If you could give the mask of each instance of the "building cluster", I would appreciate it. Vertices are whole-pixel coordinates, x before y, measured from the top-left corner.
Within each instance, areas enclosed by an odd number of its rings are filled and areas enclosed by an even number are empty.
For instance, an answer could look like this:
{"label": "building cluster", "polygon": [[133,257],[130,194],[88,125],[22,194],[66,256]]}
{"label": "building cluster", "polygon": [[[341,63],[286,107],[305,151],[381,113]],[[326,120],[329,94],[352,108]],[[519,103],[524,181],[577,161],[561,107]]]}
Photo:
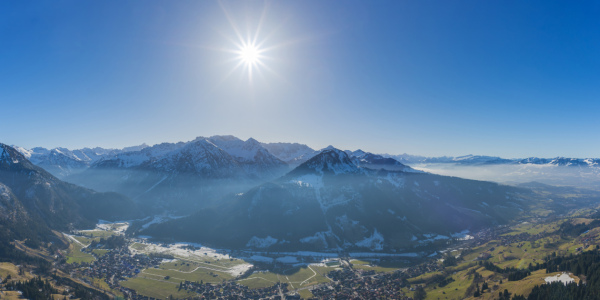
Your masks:
{"label": "building cluster", "polygon": [[99,257],[94,262],[82,266],[84,267],[77,270],[79,276],[98,278],[104,278],[107,283],[111,288],[116,289],[120,287],[118,282],[136,276],[140,271],[146,268],[158,266],[162,260],[161,258],[152,258],[143,254],[132,255],[127,247],[119,247],[121,248],[113,249]]}
{"label": "building cluster", "polygon": [[320,285],[311,290],[314,296],[319,299],[408,299],[401,288],[406,285],[406,275],[402,272],[398,271],[390,273],[377,273],[374,271],[356,270],[345,268],[343,269],[330,272],[327,276],[334,281],[325,285]]}

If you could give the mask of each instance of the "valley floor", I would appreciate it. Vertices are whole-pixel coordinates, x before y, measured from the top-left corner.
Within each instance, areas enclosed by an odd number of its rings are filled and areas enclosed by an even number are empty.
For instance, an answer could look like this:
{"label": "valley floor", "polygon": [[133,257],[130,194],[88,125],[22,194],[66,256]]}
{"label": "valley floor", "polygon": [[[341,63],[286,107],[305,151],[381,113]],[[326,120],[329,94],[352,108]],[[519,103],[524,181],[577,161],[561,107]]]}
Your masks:
{"label": "valley floor", "polygon": [[[544,263],[553,258],[579,254],[600,248],[600,219],[594,210],[579,210],[560,217],[542,217],[538,215],[511,226],[490,228],[473,234],[472,240],[456,240],[432,255],[422,254],[418,257],[373,255],[365,258],[338,257],[331,253],[300,252],[290,253],[215,250],[195,244],[156,244],[140,238],[125,238],[126,223],[100,224],[97,229],[60,234],[70,245],[68,249],[55,252],[45,248],[33,249],[16,240],[15,246],[31,255],[53,263],[54,276],[46,276],[61,295],[68,289],[59,278],[68,278],[99,293],[104,293],[110,298],[146,299],[150,298],[167,299],[198,297],[213,298],[224,297],[264,299],[296,298],[403,299],[510,299],[518,295],[527,296],[533,289],[556,277],[580,283],[585,279],[568,272],[546,270]],[[5,289],[10,283],[34,278],[35,266],[0,263],[0,277],[3,281],[0,297],[4,299],[18,299],[19,292]],[[57,294],[56,300],[65,297]]]}

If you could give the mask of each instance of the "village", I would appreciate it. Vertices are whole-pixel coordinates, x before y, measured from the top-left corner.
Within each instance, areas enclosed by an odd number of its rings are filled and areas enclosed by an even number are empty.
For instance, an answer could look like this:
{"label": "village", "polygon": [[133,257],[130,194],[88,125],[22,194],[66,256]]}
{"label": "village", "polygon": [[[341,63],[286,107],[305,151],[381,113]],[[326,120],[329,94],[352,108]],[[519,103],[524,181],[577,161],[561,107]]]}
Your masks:
{"label": "village", "polygon": [[[278,280],[267,286],[251,287],[243,285],[238,274],[232,277],[218,277],[208,282],[189,280],[181,280],[167,276],[148,278],[157,282],[167,282],[173,285],[179,296],[192,299],[289,299],[300,298],[299,291],[310,291],[309,299],[326,299],[330,298],[351,299],[411,299],[412,293],[419,284],[410,284],[408,279],[417,277],[423,274],[443,271],[444,265],[440,263],[440,255],[422,258],[421,262],[408,267],[392,269],[382,272],[353,266],[354,259],[348,256],[327,260],[340,262],[336,267],[327,268],[323,275],[328,282],[317,282],[307,286],[294,287],[286,282]],[[159,270],[164,261],[174,261],[173,256],[165,253],[142,253],[131,249],[132,243],[140,243],[139,239],[126,238],[118,232],[114,237],[100,240],[105,244],[95,241],[80,251],[92,254],[96,258],[91,262],[85,262],[74,264],[65,264],[59,267],[70,272],[71,276],[92,285],[94,280],[102,280],[112,292],[117,292],[129,299],[164,299],[163,297],[153,298],[141,291],[122,285],[122,282],[136,278],[143,274],[150,275],[149,270]],[[472,239],[454,241],[447,250],[438,251],[443,258],[452,253],[468,253],[470,248],[482,245],[491,240],[498,240],[501,245],[541,238],[543,233],[533,234],[525,233],[505,235],[509,228],[502,226],[475,232]],[[191,246],[180,246],[180,250],[202,252],[199,247]],[[228,257],[225,261],[234,260],[230,255],[213,252],[214,259]],[[219,266],[207,260],[202,262],[205,267],[219,270]],[[245,278],[259,270],[255,267],[246,271]],[[375,261],[389,263],[393,258],[381,257]],[[487,256],[493,249],[481,253]],[[219,276],[219,272],[211,273],[213,277]],[[101,256],[97,254],[97,250],[104,251]],[[166,244],[155,245],[165,248]],[[478,260],[487,258],[480,256]]]}

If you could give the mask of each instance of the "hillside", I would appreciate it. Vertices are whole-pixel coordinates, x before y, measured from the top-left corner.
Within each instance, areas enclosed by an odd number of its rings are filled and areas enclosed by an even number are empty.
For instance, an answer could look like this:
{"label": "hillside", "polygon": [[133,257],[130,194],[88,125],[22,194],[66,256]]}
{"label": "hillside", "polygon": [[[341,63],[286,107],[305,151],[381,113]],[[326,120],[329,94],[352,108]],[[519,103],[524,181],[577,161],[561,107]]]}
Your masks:
{"label": "hillside", "polygon": [[101,193],[61,181],[46,171],[34,165],[21,154],[13,148],[4,144],[0,144],[0,198],[2,202],[2,218],[7,229],[12,232],[20,232],[34,227],[21,228],[20,225],[35,226],[36,230],[32,230],[27,237],[32,238],[34,233],[48,234],[49,229],[64,230],[92,226],[100,219],[112,220],[132,218],[141,215],[131,200],[124,196],[114,193]]}
{"label": "hillside", "polygon": [[476,230],[485,226],[504,224],[518,215],[526,206],[519,197],[519,193],[530,193],[526,190],[485,182],[413,172],[374,170],[357,166],[344,151],[331,149],[322,152],[299,166],[284,176],[223,200],[223,204],[217,208],[204,210],[188,217],[153,226],[140,233],[161,239],[195,241],[220,246],[271,249],[284,248],[307,249],[345,249],[388,250],[420,245],[457,236],[469,230]]}

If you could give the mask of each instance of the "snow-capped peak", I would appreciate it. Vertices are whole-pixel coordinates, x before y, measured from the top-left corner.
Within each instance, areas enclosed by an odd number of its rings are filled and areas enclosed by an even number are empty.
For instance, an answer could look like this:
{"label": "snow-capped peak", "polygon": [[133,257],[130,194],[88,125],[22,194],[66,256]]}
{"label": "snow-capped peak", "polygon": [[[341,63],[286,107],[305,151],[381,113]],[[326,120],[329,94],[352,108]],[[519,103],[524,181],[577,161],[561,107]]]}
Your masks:
{"label": "snow-capped peak", "polygon": [[321,150],[318,151],[323,152],[329,150],[340,150],[331,145],[330,145],[326,147],[321,149]]}
{"label": "snow-capped peak", "polygon": [[257,140],[250,138],[245,141],[233,136],[212,136],[206,140],[208,140],[238,160],[243,163],[252,163],[257,162],[271,164],[285,164],[268,152]]}
{"label": "snow-capped peak", "polygon": [[2,152],[0,154],[0,164],[9,164],[18,162],[19,161],[15,161],[11,156],[7,149],[7,146],[3,144],[0,143],[0,148]]}
{"label": "snow-capped peak", "polygon": [[351,150],[349,153],[347,152],[350,156],[354,156],[359,157],[363,156],[368,153],[360,149],[357,150],[352,152]]}
{"label": "snow-capped peak", "polygon": [[295,165],[299,164],[314,156],[318,152],[311,148],[303,144],[293,143],[263,143],[262,146],[268,150],[273,155],[281,160],[289,163]]}
{"label": "snow-capped peak", "polygon": [[332,147],[331,148],[323,151],[302,164],[293,171],[300,172],[308,170],[317,172],[321,174],[326,173],[342,174],[353,173],[358,173],[359,169],[345,152]]}
{"label": "snow-capped peak", "polygon": [[13,168],[18,165],[22,167],[30,168],[34,166],[27,159],[24,155],[14,148],[5,144],[0,143],[0,168]]}

